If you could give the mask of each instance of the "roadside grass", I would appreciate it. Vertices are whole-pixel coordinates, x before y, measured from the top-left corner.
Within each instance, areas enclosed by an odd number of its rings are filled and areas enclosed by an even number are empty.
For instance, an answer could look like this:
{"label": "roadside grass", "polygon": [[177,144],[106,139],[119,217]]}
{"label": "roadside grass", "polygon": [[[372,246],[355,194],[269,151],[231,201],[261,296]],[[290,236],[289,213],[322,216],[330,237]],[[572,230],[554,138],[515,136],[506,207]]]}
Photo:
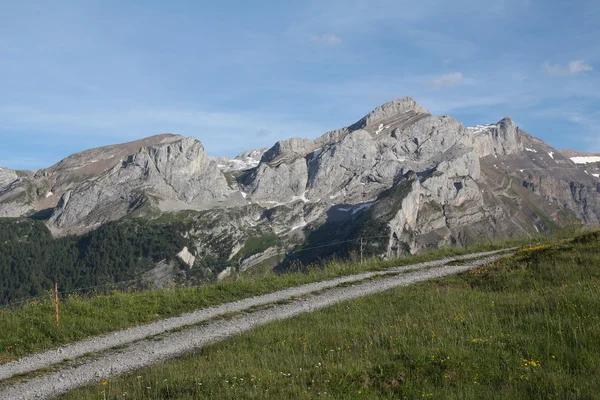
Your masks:
{"label": "roadside grass", "polygon": [[294,286],[342,276],[460,255],[521,245],[552,241],[548,236],[535,238],[514,239],[493,243],[482,243],[469,248],[451,247],[433,250],[418,255],[383,261],[376,259],[370,259],[361,264],[357,260],[345,262],[331,260],[322,264],[313,264],[294,272],[281,274],[269,273],[251,276],[242,274],[238,280],[194,287],[180,287],[175,289],[132,292],[115,291],[111,294],[94,296],[70,294],[61,299],[60,310],[60,326],[56,327],[53,298],[50,292],[46,299],[35,301],[11,308],[0,309],[0,324],[2,331],[0,338],[0,364],[14,360],[26,355],[49,349],[85,338],[156,321],[199,309],[249,297],[260,295]]}
{"label": "roadside grass", "polygon": [[440,398],[449,399],[595,399],[600,391],[600,252],[600,232],[586,234],[570,241],[524,249],[513,256],[462,274],[422,283],[343,303],[325,310],[270,324],[190,354],[79,389],[59,398],[65,400],[85,398],[94,399],[284,399],[288,398],[391,399]]}

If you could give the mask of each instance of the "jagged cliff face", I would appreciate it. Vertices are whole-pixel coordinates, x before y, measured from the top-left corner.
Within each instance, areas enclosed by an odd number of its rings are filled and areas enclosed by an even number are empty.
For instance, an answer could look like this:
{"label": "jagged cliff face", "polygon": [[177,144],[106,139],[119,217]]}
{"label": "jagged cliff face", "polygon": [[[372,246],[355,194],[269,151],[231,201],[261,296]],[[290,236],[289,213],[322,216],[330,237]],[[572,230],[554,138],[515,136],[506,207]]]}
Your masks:
{"label": "jagged cliff face", "polygon": [[[501,216],[500,211],[488,209],[478,183],[481,179],[480,158],[488,156],[505,156],[519,151],[522,147],[518,132],[509,118],[483,129],[475,130],[466,129],[452,117],[436,117],[408,98],[383,105],[349,127],[328,133],[314,141],[295,139],[279,142],[263,156],[261,163],[241,180],[240,185],[247,195],[247,200],[268,206],[272,202],[283,204],[301,201],[324,210],[347,210],[348,215],[335,214],[341,225],[352,223],[365,210],[371,207],[377,208],[380,195],[388,189],[410,182],[410,189],[402,191],[405,197],[397,200],[397,213],[375,212],[376,218],[385,222],[390,238],[385,253],[416,252],[421,248],[455,241],[461,228]],[[314,213],[302,216],[309,230],[327,222],[327,217]],[[335,237],[345,234],[337,229]]]}
{"label": "jagged cliff face", "polygon": [[490,158],[484,158],[482,162],[493,168],[519,180],[523,186],[543,199],[552,209],[551,214],[555,214],[560,208],[572,211],[577,218],[588,224],[597,224],[600,220],[600,179],[591,172],[586,171],[586,169],[593,169],[592,165],[582,168],[583,164],[577,164],[569,157],[540,140],[520,130],[520,137],[523,143],[523,150],[495,161]]}
{"label": "jagged cliff face", "polygon": [[208,158],[202,145],[197,139],[173,135],[160,135],[130,143],[91,150],[71,156],[48,169],[39,171],[35,175],[14,181],[7,194],[26,192],[27,196],[21,196],[22,202],[6,201],[1,203],[0,208],[11,217],[26,212],[46,212],[49,217],[48,226],[55,235],[80,233],[93,229],[103,223],[121,218],[142,206],[151,204],[157,211],[184,208],[188,205],[207,208],[224,202],[232,192],[216,163]]}
{"label": "jagged cliff face", "polygon": [[[379,253],[393,255],[453,243],[466,243],[477,239],[526,234],[551,228],[553,215],[561,208],[587,223],[598,223],[600,219],[600,179],[589,162],[585,170],[570,158],[578,155],[561,153],[516,127],[510,117],[493,124],[466,128],[452,117],[432,115],[410,98],[402,98],[379,107],[354,124],[325,134],[316,140],[294,138],[278,142],[270,149],[250,150],[233,159],[207,157],[199,140],[175,135],[160,135],[129,143],[91,150],[71,156],[52,167],[32,173],[0,169],[0,217],[37,213],[44,218],[55,235],[83,232],[129,214],[152,217],[167,211],[196,210],[211,218],[199,218],[195,232],[198,242],[194,255],[212,254],[206,243],[218,242],[221,253],[233,258],[252,235],[273,235],[282,239],[281,245],[311,239],[311,235],[330,229],[329,239],[341,239],[363,234],[368,229],[375,229],[388,238],[377,244]],[[229,221],[237,221],[231,231],[225,229]]]}
{"label": "jagged cliff face", "polygon": [[0,168],[0,187],[4,187],[7,186],[18,179],[18,177],[15,171],[7,168]]}

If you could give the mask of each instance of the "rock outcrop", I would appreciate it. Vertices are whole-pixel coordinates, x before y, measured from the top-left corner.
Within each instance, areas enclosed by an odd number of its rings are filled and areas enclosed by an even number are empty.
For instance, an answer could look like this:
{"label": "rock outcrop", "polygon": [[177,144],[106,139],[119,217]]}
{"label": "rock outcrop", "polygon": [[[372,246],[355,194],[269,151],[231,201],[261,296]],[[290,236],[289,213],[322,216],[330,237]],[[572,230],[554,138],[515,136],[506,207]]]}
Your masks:
{"label": "rock outcrop", "polygon": [[18,177],[15,171],[7,168],[4,168],[0,167],[0,191],[1,191],[9,185],[14,182],[17,181]]}
{"label": "rock outcrop", "polygon": [[518,153],[524,150],[521,135],[519,131],[510,117],[505,117],[496,124],[492,124],[467,128],[472,135],[476,149],[480,157],[493,156],[498,157]]}
{"label": "rock outcrop", "polygon": [[196,257],[192,254],[189,251],[187,247],[184,247],[177,255],[177,256],[182,262],[186,264],[187,267],[192,268],[193,268],[195,261]]}
{"label": "rock outcrop", "polygon": [[14,170],[6,168],[0,168],[0,217],[17,217],[31,213],[35,210],[36,196],[38,188],[27,179],[33,174],[28,171],[22,171],[18,174]]}
{"label": "rock outcrop", "polygon": [[63,194],[48,222],[51,229],[56,233],[86,231],[108,221],[117,219],[133,211],[146,202],[152,200],[160,210],[162,201],[177,201],[190,205],[216,204],[226,200],[231,191],[225,178],[214,161],[208,159],[201,143],[195,138],[173,137],[154,145],[140,148],[136,153],[127,155],[99,175],[88,179]]}

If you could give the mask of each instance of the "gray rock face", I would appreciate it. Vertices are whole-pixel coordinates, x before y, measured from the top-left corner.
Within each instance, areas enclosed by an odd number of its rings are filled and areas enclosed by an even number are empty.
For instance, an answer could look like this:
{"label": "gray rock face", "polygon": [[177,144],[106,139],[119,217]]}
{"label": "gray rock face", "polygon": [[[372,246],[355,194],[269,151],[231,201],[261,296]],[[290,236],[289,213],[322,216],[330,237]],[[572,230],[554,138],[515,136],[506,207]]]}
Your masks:
{"label": "gray rock face", "polygon": [[122,162],[122,159],[138,151],[143,147],[158,145],[183,139],[181,135],[162,134],[122,144],[102,147],[88,150],[74,154],[64,159],[47,169],[38,171],[35,176],[38,179],[46,179],[53,192],[61,194],[64,193],[86,179],[95,177],[111,169]]}
{"label": "gray rock face", "polygon": [[[419,250],[419,238],[435,231],[443,231],[444,240],[449,241],[454,229],[480,221],[492,214],[486,207],[477,182],[481,176],[479,148],[485,143],[491,150],[506,153],[515,149],[504,141],[517,141],[515,128],[511,120],[503,120],[483,135],[476,136],[453,118],[433,116],[410,99],[401,99],[378,108],[356,123],[346,128],[330,132],[313,141],[295,139],[278,143],[264,155],[259,166],[246,177],[242,185],[250,200],[266,206],[270,201],[279,204],[301,200],[307,204],[318,204],[325,212],[336,204],[354,205],[352,215],[364,208],[360,205],[377,203],[378,196],[384,191],[410,180],[407,176],[415,176],[409,192],[400,203],[398,212],[388,220],[392,237],[388,249],[389,255],[408,249]],[[312,216],[304,220],[308,225],[316,218]],[[307,211],[294,209],[299,214]]]}
{"label": "gray rock face", "polygon": [[14,187],[10,186],[6,187],[4,192],[0,191],[0,217],[16,217],[28,214],[35,210],[33,201],[31,199],[30,194],[24,186],[19,185]]}
{"label": "gray rock face", "polygon": [[263,162],[253,171],[245,185],[243,185],[243,190],[249,194],[250,198],[260,203],[272,204],[285,203],[290,202],[296,199],[303,197],[306,189],[306,183],[308,176],[307,165],[304,157],[294,159],[286,163],[271,163]]}
{"label": "gray rock face", "polygon": [[[411,171],[403,178],[410,182],[410,187],[404,190],[405,196],[400,201],[399,210],[393,215],[388,224],[391,234],[387,252],[388,256],[396,256],[407,252],[416,253],[422,246],[425,238],[433,233],[441,234],[448,239],[452,234],[452,230],[481,221],[485,216],[486,205],[476,180],[480,177],[479,159],[472,147],[467,147],[461,143],[457,143],[442,155],[437,165],[425,174],[416,174]],[[435,237],[436,241],[443,244],[448,241]]]}
{"label": "gray rock face", "polygon": [[197,139],[189,137],[170,143],[143,149],[134,158],[135,165],[144,167],[145,173],[156,174],[157,186],[160,186],[161,178],[171,188],[175,191],[177,198],[187,203],[217,201],[225,199],[229,193],[228,187],[225,178],[220,172],[216,163],[208,159],[203,146]]}
{"label": "gray rock face", "polygon": [[345,199],[350,195],[355,198],[355,203],[366,194],[361,186],[366,186],[369,176],[381,172],[387,173],[387,177],[390,182],[396,172],[395,168],[390,169],[380,168],[378,172],[373,170],[377,162],[379,150],[375,142],[366,130],[358,130],[350,133],[339,142],[312,154],[306,163],[310,169],[308,180],[305,184],[309,190],[309,199],[316,201],[323,200],[327,201],[337,199],[341,197]]}
{"label": "gray rock face", "polygon": [[379,106],[356,123],[350,127],[350,130],[362,129],[367,126],[373,126],[382,122],[387,122],[405,114],[429,114],[429,111],[417,104],[415,100],[409,97],[403,97],[403,98],[392,101]]}
{"label": "gray rock face", "polygon": [[1,191],[6,187],[17,180],[19,178],[18,177],[15,171],[7,168],[4,168],[0,167],[0,191]]}
{"label": "gray rock face", "polygon": [[[268,205],[269,201],[280,204],[301,199],[308,204],[325,204],[325,210],[337,204],[357,205],[377,202],[378,197],[384,190],[406,183],[409,170],[416,177],[406,198],[402,200],[398,213],[388,220],[392,237],[388,249],[389,254],[409,249],[413,252],[436,241],[442,244],[454,241],[463,242],[477,230],[487,237],[517,232],[526,233],[538,228],[541,217],[527,217],[524,211],[513,218],[521,222],[507,223],[499,220],[511,214],[511,206],[495,199],[495,192],[504,193],[503,189],[495,186],[498,182],[482,172],[481,162],[507,165],[529,153],[530,136],[515,126],[513,121],[507,117],[494,124],[465,128],[454,118],[433,116],[410,99],[405,98],[381,106],[351,126],[327,133],[314,141],[295,139],[278,143],[264,155],[259,166],[246,177],[242,186],[249,194],[249,200]],[[596,204],[595,186],[584,184],[580,187],[575,182],[583,178],[579,176],[573,179],[561,178],[562,185],[551,192],[561,193],[563,204],[588,221],[595,220],[588,204]],[[551,195],[538,190],[538,202],[544,203]],[[541,167],[535,164],[525,167],[535,170]]]}
{"label": "gray rock face", "polygon": [[291,138],[292,139],[277,142],[273,147],[265,152],[262,157],[261,162],[268,163],[276,165],[287,162],[293,162],[295,159],[303,157],[307,154],[315,149],[315,143],[309,139]]}
{"label": "gray rock face", "polygon": [[23,172],[24,176],[20,177],[15,171],[7,168],[0,168],[0,217],[18,217],[29,213],[35,209],[36,186],[27,181],[27,176],[32,174]]}
{"label": "gray rock face", "polygon": [[547,212],[551,219],[555,219],[556,212],[561,209],[569,210],[576,217],[586,223],[594,224],[600,221],[600,194],[598,186],[599,180],[587,170],[587,166],[582,168],[561,152],[553,148],[546,143],[519,129],[518,133],[523,151],[514,152],[508,155],[495,157],[490,156],[482,158],[482,163],[486,165],[488,171],[502,172],[518,185],[537,195],[538,207],[548,207]]}
{"label": "gray rock face", "polygon": [[[349,127],[327,133],[314,141],[296,138],[279,142],[264,154],[259,167],[244,182],[243,188],[250,194],[250,198],[260,202],[271,201],[284,202],[299,196],[306,190],[309,201],[343,202],[356,203],[372,200],[383,190],[390,187],[398,177],[410,169],[421,171],[431,168],[437,164],[432,158],[459,142],[473,142],[457,120],[447,117],[434,117],[410,98],[404,98],[383,105]],[[263,190],[256,190],[259,185]]]}
{"label": "gray rock face", "polygon": [[485,157],[490,155],[495,156],[504,156],[523,151],[523,144],[518,129],[510,117],[506,117],[495,124],[472,127],[466,129],[472,134],[476,148],[480,157]]}
{"label": "gray rock face", "polygon": [[48,223],[55,233],[67,232],[71,233],[88,230],[106,222],[117,219],[136,209],[139,204],[148,198],[160,200],[165,199],[177,200],[189,204],[197,204],[224,201],[231,192],[224,177],[214,161],[209,160],[200,142],[193,138],[178,138],[140,149],[135,153],[124,157],[121,162],[98,176],[86,180],[63,195]]}
{"label": "gray rock face", "polygon": [[559,209],[569,210],[572,215],[588,223],[600,223],[600,163],[575,164],[571,158],[589,156],[560,152],[516,127],[508,116],[494,124],[466,128],[452,117],[432,115],[410,98],[403,98],[380,106],[352,125],[326,133],[315,140],[294,138],[277,142],[271,149],[249,150],[232,159],[207,157],[201,143],[195,139],[174,135],[159,135],[133,142],[90,150],[76,154],[47,169],[24,175],[7,169],[0,170],[0,216],[14,216],[47,210],[52,212],[47,224],[56,235],[83,232],[136,211],[156,215],[162,212],[189,209],[199,211],[196,228],[188,234],[195,239],[195,264],[201,264],[203,257],[236,257],[250,237],[271,236],[304,240],[324,226],[339,226],[334,233],[322,236],[340,239],[374,226],[389,235],[384,251],[389,256],[442,245],[513,235],[524,235],[552,227],[551,216]]}
{"label": "gray rock face", "polygon": [[13,217],[20,216],[34,212],[42,212],[56,207],[62,196],[88,179],[93,178],[105,173],[121,162],[122,158],[134,153],[144,146],[164,143],[182,138],[177,135],[166,134],[158,135],[127,143],[92,149],[71,155],[51,167],[34,172],[22,171],[24,176],[4,190],[4,194],[0,194],[0,215]]}

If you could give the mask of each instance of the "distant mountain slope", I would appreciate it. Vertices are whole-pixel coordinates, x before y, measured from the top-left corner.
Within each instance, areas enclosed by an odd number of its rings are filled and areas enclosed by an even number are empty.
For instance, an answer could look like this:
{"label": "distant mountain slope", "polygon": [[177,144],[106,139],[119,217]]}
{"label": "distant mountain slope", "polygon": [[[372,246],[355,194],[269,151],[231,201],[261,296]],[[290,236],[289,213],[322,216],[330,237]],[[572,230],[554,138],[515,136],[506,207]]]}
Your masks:
{"label": "distant mountain slope", "polygon": [[[31,216],[42,219],[55,237],[89,232],[109,222],[124,218],[189,220],[188,230],[179,234],[190,240],[189,250],[202,266],[205,259],[220,262],[239,259],[248,268],[259,262],[281,262],[273,254],[289,251],[296,246],[376,236],[365,245],[365,251],[389,257],[433,247],[554,230],[558,211],[563,221],[576,219],[588,224],[600,223],[600,166],[588,155],[557,150],[522,130],[508,117],[487,125],[465,127],[453,117],[433,115],[410,98],[406,97],[381,105],[352,125],[326,133],[315,140],[296,138],[280,141],[269,149],[250,150],[233,159],[208,157],[198,139],[172,135],[159,135],[133,142],[94,149],[73,155],[49,168],[33,172],[0,169],[0,216]],[[349,249],[341,247],[310,252],[310,257],[326,256],[334,252],[343,256]],[[591,163],[575,164],[572,157],[586,157]],[[255,246],[253,240],[269,246]]]}
{"label": "distant mountain slope", "polygon": [[568,158],[576,164],[582,170],[587,174],[599,179],[600,183],[600,153],[593,153],[579,152],[566,149],[560,151],[561,154]]}

